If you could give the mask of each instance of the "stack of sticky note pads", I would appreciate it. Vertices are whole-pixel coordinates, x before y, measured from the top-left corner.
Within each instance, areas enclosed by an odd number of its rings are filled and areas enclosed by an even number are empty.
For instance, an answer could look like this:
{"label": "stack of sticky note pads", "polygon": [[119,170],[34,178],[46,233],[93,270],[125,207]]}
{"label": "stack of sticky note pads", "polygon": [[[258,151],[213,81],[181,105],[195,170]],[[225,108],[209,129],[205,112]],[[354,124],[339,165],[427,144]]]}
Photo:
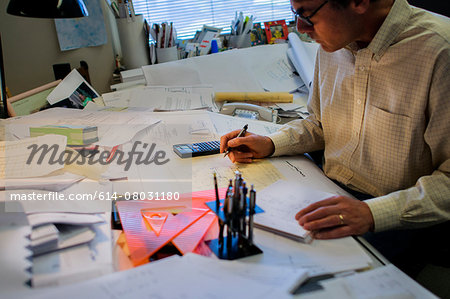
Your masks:
{"label": "stack of sticky note pads", "polygon": [[55,125],[47,125],[49,126],[34,127],[30,127],[30,137],[34,137],[39,136],[50,134],[63,135],[67,137],[67,145],[72,146],[84,146],[98,141],[98,134],[96,126],[84,126],[62,125],[59,126]]}

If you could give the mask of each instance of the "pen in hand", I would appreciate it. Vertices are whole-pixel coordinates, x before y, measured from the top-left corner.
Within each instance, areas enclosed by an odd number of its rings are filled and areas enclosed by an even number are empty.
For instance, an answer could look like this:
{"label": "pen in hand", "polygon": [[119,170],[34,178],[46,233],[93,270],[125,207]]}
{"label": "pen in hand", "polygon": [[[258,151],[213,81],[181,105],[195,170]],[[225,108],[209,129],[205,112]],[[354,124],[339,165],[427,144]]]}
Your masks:
{"label": "pen in hand", "polygon": [[[248,124],[246,124],[236,137],[237,138],[244,136],[248,128]],[[229,153],[230,153],[231,149],[232,148],[228,147],[224,155],[225,158]]]}

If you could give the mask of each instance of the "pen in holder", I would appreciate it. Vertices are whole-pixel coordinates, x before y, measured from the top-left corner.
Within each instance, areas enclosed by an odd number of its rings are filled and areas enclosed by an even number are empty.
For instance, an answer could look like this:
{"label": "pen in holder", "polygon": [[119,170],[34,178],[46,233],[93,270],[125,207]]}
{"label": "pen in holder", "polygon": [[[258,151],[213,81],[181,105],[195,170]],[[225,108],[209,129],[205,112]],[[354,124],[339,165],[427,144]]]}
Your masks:
{"label": "pen in holder", "polygon": [[162,63],[171,61],[178,60],[178,50],[176,46],[172,46],[174,47],[162,48],[156,48],[156,55],[157,63]]}
{"label": "pen in holder", "polygon": [[229,45],[233,48],[244,48],[251,47],[251,34],[249,33],[245,34],[237,35],[230,35],[229,41]]}
{"label": "pen in holder", "polygon": [[[262,250],[257,247],[253,242],[253,218],[255,213],[264,212],[260,208],[256,206],[256,192],[252,185],[249,191],[240,172],[236,171],[234,186],[231,178],[224,200],[219,199],[216,175],[214,173],[214,182],[216,193],[216,201],[208,202],[205,204],[218,216],[219,230],[219,234],[218,238],[207,242],[208,245],[218,258],[223,259],[232,260],[262,253]],[[223,235],[226,231],[226,237]]]}
{"label": "pen in holder", "polygon": [[[150,35],[155,42],[154,46],[155,48],[155,52],[152,52],[152,64],[156,61],[158,63],[162,63],[177,60],[179,59],[178,54],[178,48],[176,44],[177,38],[177,34],[172,22],[164,22],[160,24],[154,23],[149,29]],[[155,58],[153,54],[157,54]]]}
{"label": "pen in holder", "polygon": [[229,46],[233,48],[246,48],[251,46],[251,31],[253,27],[253,20],[254,20],[253,16],[248,17],[248,16],[244,17],[243,12],[239,12],[239,15],[236,11],[235,15],[235,19],[231,23],[231,33],[229,39]]}
{"label": "pen in holder", "polygon": [[144,65],[149,65],[149,57],[147,49],[146,41],[147,39],[145,34],[144,25],[144,20],[143,15],[136,15],[134,19],[120,18],[116,19],[118,31],[120,39],[121,50],[122,54],[122,61],[128,70],[129,69],[138,68]]}

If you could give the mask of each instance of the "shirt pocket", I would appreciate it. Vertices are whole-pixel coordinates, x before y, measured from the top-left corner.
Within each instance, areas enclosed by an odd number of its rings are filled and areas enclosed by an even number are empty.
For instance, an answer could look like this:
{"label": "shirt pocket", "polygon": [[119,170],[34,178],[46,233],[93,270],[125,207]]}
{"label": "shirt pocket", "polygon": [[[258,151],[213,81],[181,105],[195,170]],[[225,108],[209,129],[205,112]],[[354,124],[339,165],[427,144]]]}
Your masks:
{"label": "shirt pocket", "polygon": [[412,129],[412,118],[408,116],[389,112],[373,105],[369,105],[365,122],[365,128],[362,140],[362,156],[366,163],[370,165],[369,169],[375,172],[375,176],[385,182],[390,182],[392,188],[400,187],[402,179],[408,176],[409,161],[411,158],[411,153],[414,133]]}

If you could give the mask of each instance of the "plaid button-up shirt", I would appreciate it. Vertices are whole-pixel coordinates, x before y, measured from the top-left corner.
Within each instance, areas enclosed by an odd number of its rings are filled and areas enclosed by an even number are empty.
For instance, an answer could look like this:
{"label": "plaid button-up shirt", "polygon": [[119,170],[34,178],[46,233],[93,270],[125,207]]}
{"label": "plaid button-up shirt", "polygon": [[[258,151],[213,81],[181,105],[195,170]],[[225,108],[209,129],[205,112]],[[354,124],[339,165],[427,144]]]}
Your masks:
{"label": "plaid button-up shirt", "polygon": [[324,171],[326,175],[358,191],[368,193],[376,197],[367,201],[375,221],[375,232],[394,228],[417,227],[439,223],[450,219],[450,19],[434,16],[423,10],[409,6],[406,0],[396,0],[387,17],[368,47],[360,50],[355,43],[332,53],[319,50],[316,62],[314,83],[308,104],[311,115],[306,119],[293,121],[284,126],[281,130],[269,136],[275,144],[275,155],[296,154],[325,149]]}

